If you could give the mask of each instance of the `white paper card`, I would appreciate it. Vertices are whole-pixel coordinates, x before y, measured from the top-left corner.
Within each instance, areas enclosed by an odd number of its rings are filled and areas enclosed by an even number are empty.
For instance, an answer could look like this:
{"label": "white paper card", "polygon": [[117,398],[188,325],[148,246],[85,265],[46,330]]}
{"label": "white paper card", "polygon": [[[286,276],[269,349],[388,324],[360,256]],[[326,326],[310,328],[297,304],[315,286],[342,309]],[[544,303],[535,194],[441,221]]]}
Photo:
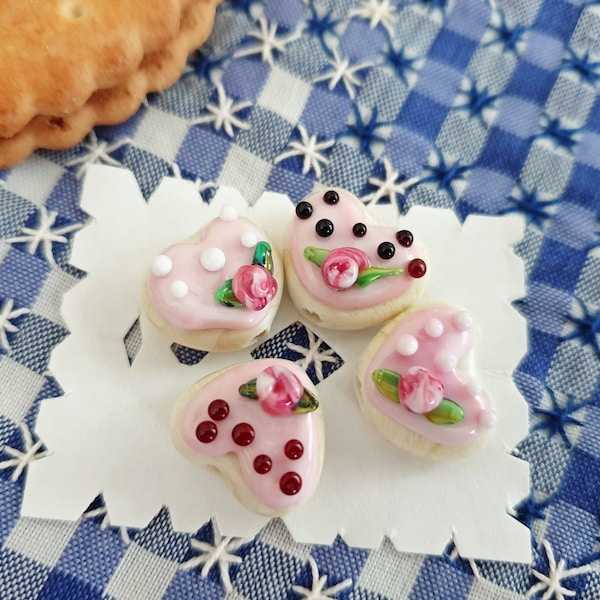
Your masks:
{"label": "white paper card", "polygon": [[[146,204],[131,172],[104,166],[91,166],[86,179],[81,205],[94,220],[76,235],[71,262],[89,275],[65,295],[62,312],[71,333],[53,352],[50,368],[66,395],[42,402],[36,430],[52,454],[30,466],[22,510],[26,516],[76,520],[98,493],[103,492],[112,525],[143,527],[164,505],[169,508],[175,529],[192,532],[214,516],[223,535],[253,536],[267,520],[244,509],[215,474],[186,460],[173,447],[169,431],[170,409],[186,388],[209,372],[250,359],[250,351],[208,355],[196,366],[179,365],[167,341],[141,316],[142,348],[130,367],[122,339],[139,315],[141,283],[153,257],[168,245],[187,238],[218,213],[223,204],[232,204],[262,227],[275,242],[281,245],[294,208],[287,197],[267,192],[251,209],[236,190],[221,189],[210,205],[203,203],[192,183],[166,178]],[[401,551],[440,554],[452,537],[463,557],[530,562],[530,532],[507,512],[529,492],[528,465],[508,453],[527,433],[528,411],[510,376],[526,349],[526,324],[509,303],[524,294],[524,269],[511,248],[522,236],[523,222],[518,218],[469,217],[462,227],[451,211],[416,206],[402,219],[391,205],[369,207],[377,220],[411,230],[426,245],[432,278],[421,302],[452,302],[466,307],[478,320],[483,340],[477,359],[480,379],[495,401],[499,423],[491,443],[472,457],[455,461],[432,462],[407,455],[383,440],[362,420],[352,386],[357,359],[377,329],[343,333],[306,325],[344,359],[344,365],[318,385],[326,423],[326,449],[322,479],[312,500],[283,518],[297,541],[328,544],[339,534],[351,545],[376,548],[386,534]],[[286,295],[271,334],[301,319]]]}

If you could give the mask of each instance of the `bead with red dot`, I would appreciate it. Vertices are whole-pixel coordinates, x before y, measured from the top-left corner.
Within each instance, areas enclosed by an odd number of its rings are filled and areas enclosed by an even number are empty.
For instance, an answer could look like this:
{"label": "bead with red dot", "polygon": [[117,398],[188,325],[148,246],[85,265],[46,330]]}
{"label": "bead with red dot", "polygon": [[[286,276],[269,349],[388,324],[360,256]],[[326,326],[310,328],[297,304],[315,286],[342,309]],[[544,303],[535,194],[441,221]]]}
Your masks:
{"label": "bead with red dot", "polygon": [[206,420],[208,421],[203,421],[197,425],[195,433],[198,440],[203,443],[209,443],[215,440],[217,436],[218,432],[217,426],[214,422]]}
{"label": "bead with red dot", "polygon": [[214,399],[210,404],[208,408],[208,413],[211,418],[216,421],[221,421],[225,419],[229,414],[230,409],[228,404],[225,400],[221,399]]}
{"label": "bead with red dot", "polygon": [[252,443],[254,439],[255,435],[254,429],[251,424],[245,423],[239,423],[233,428],[232,433],[232,438],[235,443],[240,446],[246,446]]}
{"label": "bead with red dot", "polygon": [[427,269],[425,261],[419,258],[415,258],[409,262],[407,269],[409,275],[414,278],[420,278],[424,276]]}
{"label": "bead with red dot", "polygon": [[296,460],[300,458],[303,454],[303,444],[299,440],[295,439],[291,439],[285,444],[284,451],[286,457],[292,460]]}
{"label": "bead with red dot", "polygon": [[280,490],[286,495],[292,496],[297,494],[301,490],[302,484],[302,480],[299,474],[295,472],[291,471],[282,475],[279,482]]}
{"label": "bead with red dot", "polygon": [[253,462],[253,466],[255,471],[260,474],[266,474],[271,470],[272,466],[272,460],[268,455],[262,454],[255,457]]}

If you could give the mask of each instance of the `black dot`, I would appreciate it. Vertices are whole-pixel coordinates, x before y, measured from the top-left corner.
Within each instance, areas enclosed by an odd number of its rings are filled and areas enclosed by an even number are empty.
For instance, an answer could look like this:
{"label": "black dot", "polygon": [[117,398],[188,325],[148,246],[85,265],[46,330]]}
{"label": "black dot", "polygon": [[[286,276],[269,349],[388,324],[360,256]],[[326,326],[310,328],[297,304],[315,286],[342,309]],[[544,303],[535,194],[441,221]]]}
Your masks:
{"label": "black dot", "polygon": [[329,190],[324,194],[323,199],[326,203],[332,205],[337,204],[339,200],[339,196],[337,192],[334,190]]}
{"label": "black dot", "polygon": [[367,228],[365,224],[359,222],[354,225],[352,231],[355,237],[361,237],[365,236],[367,232]]}
{"label": "black dot", "polygon": [[394,245],[390,242],[385,241],[378,245],[377,252],[379,257],[386,260],[391,259],[395,253],[395,249]]}
{"label": "black dot", "polygon": [[406,247],[410,247],[413,242],[413,236],[411,232],[407,230],[401,230],[396,233],[396,238],[401,246]]}
{"label": "black dot", "polygon": [[318,236],[323,237],[328,237],[332,235],[334,230],[334,226],[332,222],[328,219],[321,219],[316,223],[315,230]]}
{"label": "black dot", "polygon": [[303,201],[296,206],[296,214],[298,218],[303,219],[308,219],[312,215],[313,209],[312,205],[309,202]]}

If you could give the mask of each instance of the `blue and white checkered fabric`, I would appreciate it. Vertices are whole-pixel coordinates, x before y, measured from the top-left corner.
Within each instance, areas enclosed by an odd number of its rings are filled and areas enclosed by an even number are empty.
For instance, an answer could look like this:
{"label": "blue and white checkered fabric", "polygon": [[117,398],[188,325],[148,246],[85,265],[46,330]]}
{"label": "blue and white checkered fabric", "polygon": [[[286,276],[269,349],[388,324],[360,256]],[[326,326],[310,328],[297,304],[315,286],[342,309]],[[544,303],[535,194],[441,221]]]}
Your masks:
{"label": "blue and white checkered fabric", "polygon": [[[600,9],[594,0],[231,0],[220,5],[213,35],[205,47],[190,59],[187,71],[172,89],[152,96],[133,118],[118,127],[98,127],[83,143],[66,152],[40,151],[21,165],[0,174],[0,402],[0,598],[151,600],[188,598],[252,600],[332,597],[343,599],[491,599],[576,597],[586,600],[600,599]],[[207,201],[218,185],[237,186],[252,202],[266,189],[288,194],[296,202],[317,185],[343,186],[369,202],[393,202],[402,212],[415,203],[453,208],[462,219],[472,213],[525,215],[527,231],[517,248],[527,267],[527,296],[515,302],[529,324],[529,350],[513,377],[530,406],[530,433],[515,452],[531,464],[531,492],[512,511],[531,528],[532,565],[463,561],[450,542],[443,557],[400,554],[386,541],[375,551],[350,548],[338,538],[331,547],[297,544],[280,521],[274,520],[252,541],[223,539],[210,522],[191,537],[173,532],[166,512],[162,512],[142,531],[111,527],[101,496],[95,499],[79,523],[68,523],[18,518],[27,465],[46,451],[34,434],[38,403],[61,392],[47,367],[50,351],[67,333],[60,317],[61,296],[83,276],[67,263],[72,235],[87,218],[78,206],[82,177],[91,161],[120,165],[133,171],[147,197],[166,174],[193,180]],[[285,351],[302,360],[301,347],[314,342],[308,329],[295,325],[257,349],[257,357]],[[203,356],[175,347],[181,361],[196,362]],[[127,339],[128,352],[140,346],[135,325]],[[324,361],[321,376],[326,377],[337,364]],[[325,344],[318,351],[340,358]],[[311,378],[320,376],[309,363]]]}

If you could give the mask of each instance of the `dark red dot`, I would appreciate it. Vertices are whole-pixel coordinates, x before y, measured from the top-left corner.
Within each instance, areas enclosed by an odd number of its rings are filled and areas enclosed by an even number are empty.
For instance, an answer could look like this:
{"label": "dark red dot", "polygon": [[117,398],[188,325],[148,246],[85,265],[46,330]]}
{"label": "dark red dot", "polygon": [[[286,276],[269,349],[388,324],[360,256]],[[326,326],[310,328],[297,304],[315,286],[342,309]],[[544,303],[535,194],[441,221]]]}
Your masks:
{"label": "dark red dot", "polygon": [[225,419],[228,415],[230,409],[228,404],[225,400],[221,399],[214,399],[210,404],[208,408],[208,413],[211,418],[216,421],[221,421]]}
{"label": "dark red dot", "polygon": [[409,262],[408,267],[408,272],[411,277],[416,278],[420,278],[424,276],[427,270],[426,263],[422,259],[416,258]]}
{"label": "dark red dot", "polygon": [[401,246],[406,247],[410,247],[413,242],[413,234],[408,230],[401,230],[396,233],[396,238]]}
{"label": "dark red dot", "polygon": [[302,480],[299,474],[295,472],[291,471],[285,473],[280,479],[279,483],[281,491],[285,494],[291,496],[297,494],[300,490],[302,486]]}
{"label": "dark red dot", "polygon": [[299,440],[295,439],[290,439],[285,445],[284,450],[286,457],[292,460],[296,460],[300,458],[303,454],[303,444]]}
{"label": "dark red dot", "polygon": [[211,421],[201,421],[196,428],[196,436],[199,441],[203,443],[209,443],[213,441],[217,438],[218,431],[217,427],[215,423]]}
{"label": "dark red dot", "polygon": [[266,474],[271,470],[272,466],[272,461],[270,457],[266,455],[262,454],[256,457],[253,462],[253,466],[255,471],[260,474]]}
{"label": "dark red dot", "polygon": [[233,429],[232,434],[232,438],[235,443],[240,446],[246,446],[252,443],[253,439],[254,441],[255,433],[254,429],[249,423],[238,423]]}

